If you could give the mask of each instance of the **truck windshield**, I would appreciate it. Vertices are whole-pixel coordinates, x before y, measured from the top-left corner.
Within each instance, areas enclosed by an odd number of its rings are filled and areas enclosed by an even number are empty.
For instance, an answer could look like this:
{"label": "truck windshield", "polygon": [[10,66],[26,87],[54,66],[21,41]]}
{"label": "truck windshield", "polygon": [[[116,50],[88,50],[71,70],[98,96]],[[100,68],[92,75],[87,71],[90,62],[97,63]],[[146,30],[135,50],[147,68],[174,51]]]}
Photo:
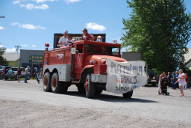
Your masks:
{"label": "truck windshield", "polygon": [[118,47],[113,47],[105,46],[88,44],[89,45],[85,45],[84,47],[85,53],[93,54],[106,55],[113,55],[117,56],[120,55],[120,48]]}

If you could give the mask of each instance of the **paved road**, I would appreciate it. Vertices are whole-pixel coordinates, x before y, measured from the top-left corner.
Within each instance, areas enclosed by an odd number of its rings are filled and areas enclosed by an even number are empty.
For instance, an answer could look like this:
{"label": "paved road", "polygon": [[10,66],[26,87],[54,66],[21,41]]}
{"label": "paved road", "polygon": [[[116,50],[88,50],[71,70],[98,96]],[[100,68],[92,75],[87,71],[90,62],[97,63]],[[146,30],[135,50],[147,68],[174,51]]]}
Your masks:
{"label": "paved road", "polygon": [[162,128],[160,127],[169,128],[191,128],[191,90],[189,89],[185,90],[185,97],[179,97],[179,91],[170,89],[169,88],[170,96],[165,96],[157,95],[157,88],[149,88],[143,87],[135,90],[134,93],[133,98],[129,100],[123,99],[122,96],[104,92],[100,96],[95,99],[88,99],[78,94],[75,86],[70,86],[68,95],[60,94],[56,94],[44,92],[42,90],[42,85],[37,84],[37,82],[32,80],[27,84],[23,83],[24,82],[19,83],[15,81],[4,81],[0,80],[0,128],[61,128],[65,127],[70,128],[76,127],[81,128],[95,128],[99,127],[108,128],[151,128]]}

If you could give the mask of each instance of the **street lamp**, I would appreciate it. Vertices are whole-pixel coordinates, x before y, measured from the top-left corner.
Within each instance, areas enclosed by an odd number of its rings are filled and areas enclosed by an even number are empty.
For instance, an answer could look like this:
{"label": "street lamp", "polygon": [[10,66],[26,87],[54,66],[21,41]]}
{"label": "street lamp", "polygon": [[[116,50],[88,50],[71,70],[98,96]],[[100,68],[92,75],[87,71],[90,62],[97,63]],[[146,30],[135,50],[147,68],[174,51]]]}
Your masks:
{"label": "street lamp", "polygon": [[20,62],[19,51],[21,47],[20,45],[15,45],[16,50],[17,54],[18,62],[17,60],[17,65],[20,66]]}

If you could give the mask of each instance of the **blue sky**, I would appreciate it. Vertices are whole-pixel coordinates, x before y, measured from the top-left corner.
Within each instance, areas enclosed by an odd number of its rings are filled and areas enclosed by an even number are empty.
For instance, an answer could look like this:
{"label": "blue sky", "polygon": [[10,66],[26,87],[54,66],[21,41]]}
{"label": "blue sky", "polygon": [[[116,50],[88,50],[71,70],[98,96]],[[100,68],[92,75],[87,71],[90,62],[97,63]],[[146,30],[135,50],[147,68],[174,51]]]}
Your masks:
{"label": "blue sky", "polygon": [[[0,16],[6,16],[0,19],[0,47],[6,47],[8,52],[15,51],[14,45],[21,45],[23,49],[44,49],[44,43],[49,42],[52,46],[53,40],[53,33],[63,33],[66,29],[71,33],[81,33],[81,31],[84,27],[88,28],[90,33],[106,33],[107,41],[118,40],[120,43],[120,38],[123,33],[123,29],[122,18],[128,19],[130,14],[131,10],[127,7],[126,0],[0,0]],[[191,0],[185,0],[185,5],[187,9],[187,12],[191,13]],[[191,47],[191,44],[189,43],[188,47]]]}

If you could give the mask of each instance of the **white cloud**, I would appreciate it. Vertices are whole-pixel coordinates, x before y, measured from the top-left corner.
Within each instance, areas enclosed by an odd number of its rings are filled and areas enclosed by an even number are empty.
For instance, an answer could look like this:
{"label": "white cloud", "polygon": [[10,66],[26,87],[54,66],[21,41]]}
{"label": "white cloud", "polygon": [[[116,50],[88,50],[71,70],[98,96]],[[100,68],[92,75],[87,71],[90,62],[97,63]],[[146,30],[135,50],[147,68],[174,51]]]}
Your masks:
{"label": "white cloud", "polygon": [[28,1],[26,0],[13,0],[13,4],[20,4],[22,2]]}
{"label": "white cloud", "polygon": [[14,26],[25,29],[34,30],[44,30],[45,28],[41,26],[38,25],[36,26],[32,24],[22,24],[15,22],[10,25]]}
{"label": "white cloud", "polygon": [[10,53],[16,52],[16,48],[6,48],[6,51],[4,51],[9,53],[12,52]]}
{"label": "white cloud", "polygon": [[50,7],[46,4],[37,4],[39,5],[29,3],[27,4],[20,4],[20,8],[21,7],[25,8],[29,10],[36,9],[44,10],[49,8]]}
{"label": "white cloud", "polygon": [[50,2],[55,2],[57,0],[31,0],[37,3],[41,3]]}
{"label": "white cloud", "polygon": [[100,31],[105,31],[106,29],[106,27],[102,25],[97,24],[97,23],[90,22],[86,24],[86,28],[88,29]]}
{"label": "white cloud", "polygon": [[58,0],[13,0],[13,4],[18,4],[26,2],[30,2],[41,3],[50,2],[54,2]]}
{"label": "white cloud", "polygon": [[4,30],[4,27],[2,26],[0,26],[0,30]]}
{"label": "white cloud", "polygon": [[36,44],[32,44],[32,47],[35,48],[38,46]]}
{"label": "white cloud", "polygon": [[44,3],[50,2],[54,2],[58,0],[14,0],[13,3],[14,4],[19,6],[28,10],[37,9],[41,10],[45,10],[49,8],[50,7],[46,4]]}
{"label": "white cloud", "polygon": [[0,48],[4,48],[4,46],[2,45],[0,45]]}
{"label": "white cloud", "polygon": [[65,2],[69,4],[72,3],[76,3],[82,1],[80,0],[65,0]]}

